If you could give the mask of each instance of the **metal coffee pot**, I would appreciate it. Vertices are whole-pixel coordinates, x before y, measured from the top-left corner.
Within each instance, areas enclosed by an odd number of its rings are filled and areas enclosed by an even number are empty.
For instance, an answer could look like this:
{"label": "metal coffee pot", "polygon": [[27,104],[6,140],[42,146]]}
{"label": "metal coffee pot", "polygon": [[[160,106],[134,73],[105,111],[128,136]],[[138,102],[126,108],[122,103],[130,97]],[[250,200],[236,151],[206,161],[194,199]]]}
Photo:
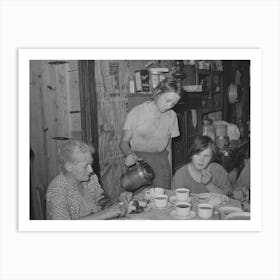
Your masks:
{"label": "metal coffee pot", "polygon": [[121,185],[126,191],[133,192],[137,190],[146,184],[152,183],[153,179],[155,178],[155,174],[153,169],[152,168],[149,164],[142,160],[136,163],[136,164],[132,166],[127,169],[126,173],[122,174],[121,179]]}

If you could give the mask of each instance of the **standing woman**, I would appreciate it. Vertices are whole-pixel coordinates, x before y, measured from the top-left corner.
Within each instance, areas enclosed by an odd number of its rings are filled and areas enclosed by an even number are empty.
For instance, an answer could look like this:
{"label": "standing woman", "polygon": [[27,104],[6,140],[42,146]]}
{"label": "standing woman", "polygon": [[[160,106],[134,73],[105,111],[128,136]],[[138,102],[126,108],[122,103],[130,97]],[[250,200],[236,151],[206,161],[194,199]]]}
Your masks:
{"label": "standing woman", "polygon": [[178,92],[177,83],[174,79],[168,78],[159,83],[153,92],[153,101],[147,101],[135,107],[128,113],[123,129],[123,136],[120,144],[120,148],[125,157],[125,162],[126,166],[130,166],[134,164],[140,159],[142,159],[148,163],[153,169],[155,173],[154,185],[161,188],[170,189],[171,185],[171,170],[168,158],[168,155],[171,150],[171,139],[175,137],[179,136],[178,122],[176,114],[172,109],[179,100],[180,98],[180,93]]}

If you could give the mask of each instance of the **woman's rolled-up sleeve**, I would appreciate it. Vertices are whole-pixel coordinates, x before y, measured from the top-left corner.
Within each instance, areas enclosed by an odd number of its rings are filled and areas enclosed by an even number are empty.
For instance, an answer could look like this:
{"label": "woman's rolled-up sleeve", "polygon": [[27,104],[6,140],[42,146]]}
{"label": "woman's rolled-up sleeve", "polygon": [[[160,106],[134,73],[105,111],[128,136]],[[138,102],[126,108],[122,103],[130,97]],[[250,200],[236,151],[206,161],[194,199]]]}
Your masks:
{"label": "woman's rolled-up sleeve", "polygon": [[180,135],[180,133],[178,123],[178,119],[176,114],[173,110],[171,112],[170,110],[171,120],[170,132],[171,138],[174,138]]}
{"label": "woman's rolled-up sleeve", "polygon": [[123,128],[123,130],[129,130],[133,131],[134,130],[135,122],[135,116],[139,115],[138,114],[137,110],[135,109],[137,108],[134,108],[127,114],[126,118]]}

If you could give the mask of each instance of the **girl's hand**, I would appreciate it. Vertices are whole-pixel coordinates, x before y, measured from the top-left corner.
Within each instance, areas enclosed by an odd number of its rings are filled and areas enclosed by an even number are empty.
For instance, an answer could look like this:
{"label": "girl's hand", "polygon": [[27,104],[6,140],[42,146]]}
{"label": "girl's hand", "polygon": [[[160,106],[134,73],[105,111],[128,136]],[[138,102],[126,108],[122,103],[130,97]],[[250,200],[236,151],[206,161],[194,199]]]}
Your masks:
{"label": "girl's hand", "polygon": [[205,185],[206,185],[212,180],[212,176],[210,172],[204,169],[201,171],[201,182]]}
{"label": "girl's hand", "polygon": [[139,161],[139,159],[135,153],[132,153],[128,155],[125,159],[125,164],[128,168],[129,167],[133,165]]}

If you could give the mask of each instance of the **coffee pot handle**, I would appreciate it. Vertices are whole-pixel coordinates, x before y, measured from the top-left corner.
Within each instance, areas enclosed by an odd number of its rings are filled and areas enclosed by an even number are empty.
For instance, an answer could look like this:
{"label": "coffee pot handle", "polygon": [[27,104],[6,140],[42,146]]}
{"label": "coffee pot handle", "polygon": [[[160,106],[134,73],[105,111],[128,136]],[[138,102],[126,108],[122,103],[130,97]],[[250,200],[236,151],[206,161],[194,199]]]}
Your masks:
{"label": "coffee pot handle", "polygon": [[134,167],[139,165],[141,163],[145,161],[141,158],[138,158],[137,162],[134,164],[128,167],[127,166],[127,170],[129,170]]}

